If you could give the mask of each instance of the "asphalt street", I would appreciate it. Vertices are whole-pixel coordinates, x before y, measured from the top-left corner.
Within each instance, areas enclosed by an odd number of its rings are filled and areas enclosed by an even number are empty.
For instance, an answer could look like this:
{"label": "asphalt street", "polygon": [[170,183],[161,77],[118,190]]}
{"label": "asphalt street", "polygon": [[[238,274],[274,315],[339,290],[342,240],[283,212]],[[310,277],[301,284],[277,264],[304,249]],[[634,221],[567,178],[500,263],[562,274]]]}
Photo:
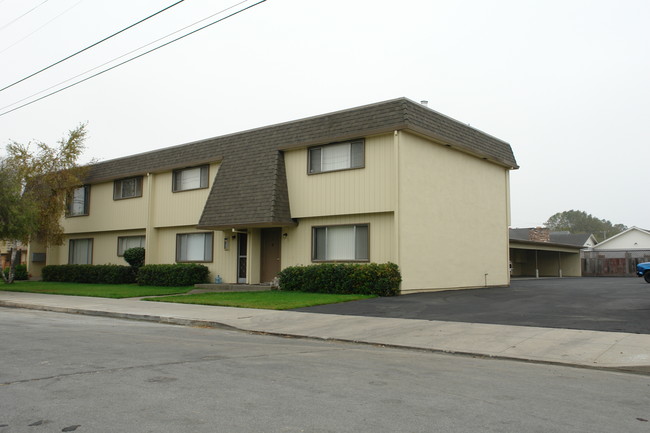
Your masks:
{"label": "asphalt street", "polygon": [[640,278],[578,278],[513,280],[510,287],[422,293],[303,308],[295,311],[331,314],[448,321],[587,330],[650,334],[650,285]]}
{"label": "asphalt street", "polygon": [[217,329],[178,326],[28,310],[0,308],[0,433],[27,432],[157,432],[211,432],[279,432],[424,432],[575,433],[648,432],[650,427],[650,376],[461,356],[342,343],[283,338]]}

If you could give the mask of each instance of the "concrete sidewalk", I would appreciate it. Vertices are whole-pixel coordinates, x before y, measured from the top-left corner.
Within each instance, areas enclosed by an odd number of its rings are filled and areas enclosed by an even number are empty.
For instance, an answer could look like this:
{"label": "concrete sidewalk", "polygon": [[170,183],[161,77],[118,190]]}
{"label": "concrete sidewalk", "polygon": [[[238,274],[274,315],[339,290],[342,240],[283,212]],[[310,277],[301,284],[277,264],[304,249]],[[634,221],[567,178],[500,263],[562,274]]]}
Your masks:
{"label": "concrete sidewalk", "polygon": [[220,327],[258,333],[341,341],[415,349],[596,368],[609,368],[650,373],[650,335],[471,323],[335,315],[287,311],[277,311],[140,301],[135,299],[115,299],[38,294],[0,291],[0,307],[24,308],[75,314],[81,314],[183,325]]}

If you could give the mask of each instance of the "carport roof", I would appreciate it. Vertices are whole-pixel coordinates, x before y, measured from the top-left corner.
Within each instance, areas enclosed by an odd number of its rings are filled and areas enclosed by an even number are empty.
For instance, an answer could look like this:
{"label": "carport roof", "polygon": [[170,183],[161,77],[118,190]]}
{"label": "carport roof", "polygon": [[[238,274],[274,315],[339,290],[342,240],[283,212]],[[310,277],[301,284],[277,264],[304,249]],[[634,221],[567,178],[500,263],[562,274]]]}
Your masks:
{"label": "carport roof", "polygon": [[579,253],[583,246],[568,244],[549,242],[529,241],[531,240],[512,239],[511,237],[509,244],[510,248],[526,249],[531,250],[556,251],[560,252]]}

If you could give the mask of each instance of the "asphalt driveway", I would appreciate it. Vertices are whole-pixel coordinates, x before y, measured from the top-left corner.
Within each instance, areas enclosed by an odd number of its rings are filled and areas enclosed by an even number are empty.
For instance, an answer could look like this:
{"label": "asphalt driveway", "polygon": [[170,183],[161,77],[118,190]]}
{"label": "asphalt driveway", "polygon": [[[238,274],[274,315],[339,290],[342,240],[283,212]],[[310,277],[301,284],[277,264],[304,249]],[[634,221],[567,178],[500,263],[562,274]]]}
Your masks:
{"label": "asphalt driveway", "polygon": [[295,311],[333,314],[482,323],[542,327],[650,334],[650,285],[640,278],[579,278],[514,280],[510,287],[423,293],[303,308]]}

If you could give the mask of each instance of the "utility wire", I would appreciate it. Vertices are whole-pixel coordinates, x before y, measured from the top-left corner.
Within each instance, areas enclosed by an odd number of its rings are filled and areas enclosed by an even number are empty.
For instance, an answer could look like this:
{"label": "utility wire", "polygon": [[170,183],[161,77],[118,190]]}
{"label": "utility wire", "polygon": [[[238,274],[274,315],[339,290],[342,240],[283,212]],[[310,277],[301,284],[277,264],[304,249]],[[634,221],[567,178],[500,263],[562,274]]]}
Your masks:
{"label": "utility wire", "polygon": [[[84,0],[79,0],[79,1],[53,18],[51,19],[22,38],[16,41],[2,50],[0,50],[0,54],[3,53],[31,36],[49,24],[68,12],[80,4]],[[1,3],[5,0],[0,0],[0,5]]]}
{"label": "utility wire", "polygon": [[21,15],[16,18],[12,20],[8,23],[0,27],[0,31],[4,29],[30,13],[48,1],[49,0],[45,0],[39,4]]}
{"label": "utility wire", "polygon": [[128,26],[123,29],[88,46],[80,50],[73,54],[68,56],[17,81],[0,89],[1,92],[32,77],[53,67],[104,42],[124,32],[161,13],[181,3],[186,0],[180,0],[155,13]]}
{"label": "utility wire", "polygon": [[112,63],[120,59],[124,58],[145,48],[151,46],[172,36],[197,25],[229,10],[248,2],[250,0],[243,0],[238,3],[234,4],[207,17],[190,24],[164,36],[157,39],[137,48],[112,59],[72,77],[44,89],[40,91],[25,97],[6,106],[0,107],[0,111],[1,111],[37,96],[74,80]]}
{"label": "utility wire", "polygon": [[197,29],[145,52],[125,61],[85,78],[34,100],[4,112],[0,113],[0,117],[44,99],[55,94],[89,80],[102,74],[139,58],[191,35],[234,16],[238,14],[254,7],[266,1],[267,0],[261,0],[253,4],[237,11]]}

